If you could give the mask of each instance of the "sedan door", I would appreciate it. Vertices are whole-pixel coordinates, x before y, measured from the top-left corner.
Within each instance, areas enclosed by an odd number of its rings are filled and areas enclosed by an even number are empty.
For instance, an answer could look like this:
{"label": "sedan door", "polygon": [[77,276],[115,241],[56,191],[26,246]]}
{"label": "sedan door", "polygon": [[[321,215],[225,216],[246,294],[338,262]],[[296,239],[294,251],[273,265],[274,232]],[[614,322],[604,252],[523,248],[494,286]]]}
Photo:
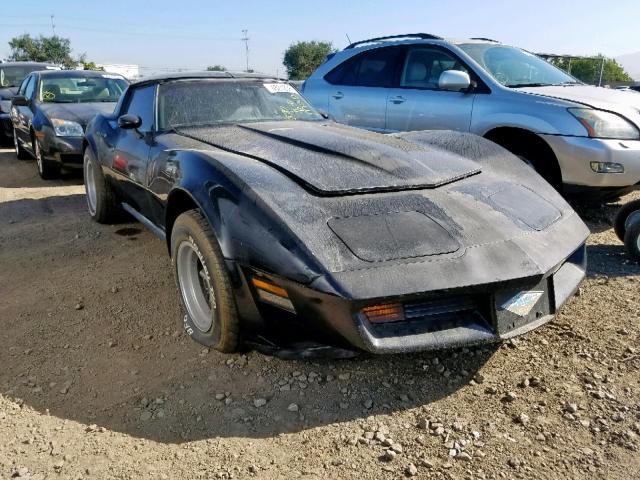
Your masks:
{"label": "sedan door", "polygon": [[404,47],[384,47],[366,51],[351,58],[333,70],[325,77],[331,85],[329,92],[329,116],[336,121],[344,124],[376,131],[386,131],[385,119],[389,89],[392,85]]}
{"label": "sedan door", "polygon": [[149,85],[132,89],[129,93],[124,108],[120,111],[121,115],[125,114],[139,116],[142,124],[137,128],[117,128],[116,136],[113,146],[113,170],[119,174],[118,186],[128,204],[143,215],[148,216],[149,212],[149,202],[147,188],[147,166],[149,161],[150,151],[154,141],[155,116],[154,111],[155,93],[156,85]]}
{"label": "sedan door", "polygon": [[411,47],[407,53],[400,77],[398,88],[391,89],[389,93],[386,118],[386,126],[389,131],[408,131],[434,129],[444,129],[469,132],[475,96],[474,92],[442,90],[439,86],[440,75],[446,70],[459,70],[471,74],[463,64],[449,51],[433,45],[419,45]]}
{"label": "sedan door", "polygon": [[29,75],[22,83],[17,95],[25,98],[29,101],[27,105],[13,105],[12,109],[15,111],[12,114],[13,121],[17,136],[21,144],[26,147],[29,151],[33,151],[33,147],[31,144],[31,137],[30,132],[31,124],[34,114],[34,96],[36,83],[36,79],[35,75]]}

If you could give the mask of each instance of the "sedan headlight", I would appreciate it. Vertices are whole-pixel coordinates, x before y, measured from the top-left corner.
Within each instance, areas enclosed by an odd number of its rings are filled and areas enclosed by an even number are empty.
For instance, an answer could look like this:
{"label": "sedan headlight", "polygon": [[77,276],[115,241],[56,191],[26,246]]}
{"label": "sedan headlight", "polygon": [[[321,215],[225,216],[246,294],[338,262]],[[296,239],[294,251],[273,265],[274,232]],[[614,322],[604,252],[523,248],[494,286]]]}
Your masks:
{"label": "sedan headlight", "polygon": [[5,113],[10,113],[12,104],[11,105],[11,100],[6,100],[2,99],[1,101],[0,99],[0,112]]}
{"label": "sedan headlight", "polygon": [[52,118],[51,121],[54,128],[55,133],[57,136],[74,137],[80,137],[84,135],[83,129],[81,125],[75,122],[66,120]]}
{"label": "sedan headlight", "polygon": [[594,109],[580,108],[570,108],[569,111],[586,129],[590,137],[595,138],[602,138],[632,140],[636,140],[640,139],[640,132],[636,126],[620,115],[613,113]]}

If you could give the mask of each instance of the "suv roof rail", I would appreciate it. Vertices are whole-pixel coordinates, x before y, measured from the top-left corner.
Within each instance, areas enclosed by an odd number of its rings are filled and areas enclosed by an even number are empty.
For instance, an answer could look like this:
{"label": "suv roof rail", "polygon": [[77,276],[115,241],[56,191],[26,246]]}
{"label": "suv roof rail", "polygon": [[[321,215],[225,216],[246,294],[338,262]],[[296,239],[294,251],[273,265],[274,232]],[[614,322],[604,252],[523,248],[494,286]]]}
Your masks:
{"label": "suv roof rail", "polygon": [[501,43],[500,41],[489,38],[483,37],[472,37],[469,39],[474,40],[486,41],[496,43]]}
{"label": "suv roof rail", "polygon": [[385,40],[397,39],[406,38],[415,38],[429,40],[443,40],[443,38],[438,36],[426,33],[416,33],[412,34],[406,34],[377,37],[369,39],[359,41],[352,43],[345,48],[345,50],[350,49],[362,44],[377,42]]}

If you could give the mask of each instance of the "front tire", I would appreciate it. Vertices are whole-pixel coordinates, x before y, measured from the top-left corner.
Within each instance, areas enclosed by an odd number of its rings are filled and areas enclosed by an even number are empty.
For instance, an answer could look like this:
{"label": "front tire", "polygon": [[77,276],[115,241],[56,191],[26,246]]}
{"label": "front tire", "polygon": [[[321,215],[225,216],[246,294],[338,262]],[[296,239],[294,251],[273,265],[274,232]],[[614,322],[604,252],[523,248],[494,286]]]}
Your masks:
{"label": "front tire", "polygon": [[49,180],[57,178],[60,176],[61,169],[59,165],[53,162],[51,162],[45,159],[43,154],[38,140],[34,136],[33,140],[33,144],[34,154],[36,161],[37,168],[39,176],[44,180]]}
{"label": "front tire", "polygon": [[625,246],[627,251],[632,257],[638,261],[640,261],[640,219],[637,219],[630,224],[627,229],[625,233]]}
{"label": "front tire", "polygon": [[19,160],[26,160],[31,158],[31,157],[27,151],[20,145],[17,133],[14,127],[13,132],[13,139],[15,151],[16,155]]}
{"label": "front tire", "polygon": [[197,343],[228,353],[236,351],[238,347],[240,326],[236,306],[226,265],[216,237],[208,222],[199,210],[190,210],[177,217],[171,233],[171,259],[183,307],[186,312],[184,319],[184,329]]}
{"label": "front tire", "polygon": [[104,224],[114,223],[119,219],[122,213],[122,209],[118,203],[116,195],[106,180],[103,173],[90,148],[86,148],[84,154],[83,171],[86,197],[88,209],[91,216],[96,222]]}
{"label": "front tire", "polygon": [[640,200],[634,200],[624,205],[617,213],[614,223],[614,230],[619,240],[625,242],[626,231],[630,224],[640,220]]}

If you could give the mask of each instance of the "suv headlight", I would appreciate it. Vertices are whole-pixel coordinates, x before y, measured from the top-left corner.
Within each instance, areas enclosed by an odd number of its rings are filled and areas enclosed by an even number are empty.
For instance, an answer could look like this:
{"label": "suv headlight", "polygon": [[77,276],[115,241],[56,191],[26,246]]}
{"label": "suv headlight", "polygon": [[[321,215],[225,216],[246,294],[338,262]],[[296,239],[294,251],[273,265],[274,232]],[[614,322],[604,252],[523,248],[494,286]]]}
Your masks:
{"label": "suv headlight", "polygon": [[12,105],[11,100],[0,99],[0,112],[6,113],[10,113]]}
{"label": "suv headlight", "polygon": [[51,121],[54,128],[55,133],[57,136],[74,137],[80,137],[84,135],[83,129],[80,124],[75,122],[66,120],[52,118]]}
{"label": "suv headlight", "polygon": [[636,126],[620,115],[613,113],[600,110],[584,108],[569,108],[568,110],[586,129],[590,137],[595,138],[624,139],[622,140],[636,140],[640,139],[640,132]]}

